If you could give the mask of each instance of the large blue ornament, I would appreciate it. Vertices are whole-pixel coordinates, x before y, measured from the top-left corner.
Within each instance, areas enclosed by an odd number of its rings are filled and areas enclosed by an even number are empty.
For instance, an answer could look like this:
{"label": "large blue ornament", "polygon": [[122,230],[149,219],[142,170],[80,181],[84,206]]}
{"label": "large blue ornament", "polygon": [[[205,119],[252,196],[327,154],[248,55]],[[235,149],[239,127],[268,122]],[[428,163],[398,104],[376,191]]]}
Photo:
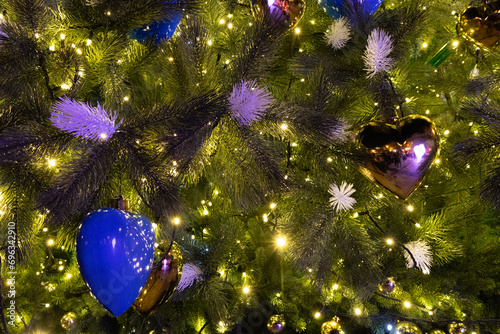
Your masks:
{"label": "large blue ornament", "polygon": [[152,23],[137,29],[134,29],[131,33],[131,38],[141,43],[149,39],[154,39],[156,44],[158,44],[164,39],[168,40],[172,37],[174,33],[182,18],[182,14],[177,14],[172,20],[156,21]]}
{"label": "large blue ornament", "polygon": [[92,212],[85,218],[80,227],[76,245],[77,259],[82,277],[93,295],[104,307],[114,315],[118,316],[125,312],[134,302],[144,286],[150,273],[154,256],[155,235],[151,222],[146,218],[140,215],[112,208],[104,208]]}
{"label": "large blue ornament", "polygon": [[346,16],[344,10],[344,2],[349,1],[356,1],[363,5],[370,15],[374,13],[380,6],[384,0],[318,0],[318,2],[328,15],[334,19],[337,19],[342,16]]}

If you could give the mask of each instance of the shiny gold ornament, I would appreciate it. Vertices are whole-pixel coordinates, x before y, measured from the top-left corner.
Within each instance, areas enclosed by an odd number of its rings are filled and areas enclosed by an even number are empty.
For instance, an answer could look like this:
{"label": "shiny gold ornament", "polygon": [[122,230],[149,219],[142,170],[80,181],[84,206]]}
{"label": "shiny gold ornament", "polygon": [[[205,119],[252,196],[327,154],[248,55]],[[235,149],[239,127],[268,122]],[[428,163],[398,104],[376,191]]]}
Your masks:
{"label": "shiny gold ornament", "polygon": [[401,321],[400,323],[399,321],[395,327],[395,334],[422,334],[422,332],[417,325],[411,322],[405,321]]}
{"label": "shiny gold ornament", "polygon": [[153,266],[146,284],[132,306],[145,317],[155,310],[162,304],[168,300],[175,290],[180,280],[182,273],[182,269],[183,263],[181,250],[177,243],[173,242],[171,248],[169,243],[162,243],[155,249]]}
{"label": "shiny gold ornament", "polygon": [[300,20],[304,14],[306,5],[304,0],[252,0],[252,8],[255,14],[260,13],[271,14],[273,18],[276,18],[276,20],[285,24],[289,27],[295,26]]}
{"label": "shiny gold ornament", "polygon": [[464,324],[462,323],[451,323],[450,325],[449,323],[448,329],[450,334],[459,334],[464,333],[466,332],[466,328]]}
{"label": "shiny gold ornament", "polygon": [[279,333],[283,330],[285,326],[285,322],[284,315],[280,314],[276,315],[274,315],[269,318],[267,325],[268,330],[272,332],[270,333],[276,334],[274,333]]}
{"label": "shiny gold ornament", "polygon": [[69,313],[64,314],[60,321],[62,327],[67,330],[72,330],[75,325],[76,320],[77,318],[76,314],[72,312],[67,312]]}
{"label": "shiny gold ornament", "polygon": [[387,279],[379,286],[380,291],[381,291],[386,294],[388,294],[392,293],[396,285],[395,286],[395,282],[392,277]]}
{"label": "shiny gold ornament", "polygon": [[430,331],[429,334],[446,334],[445,332],[439,329],[434,329]]}
{"label": "shiny gold ornament", "polygon": [[474,43],[478,47],[483,49],[490,50],[497,46],[500,39],[500,1],[496,1],[480,6],[471,6],[465,9],[460,15],[457,27],[458,33],[466,39]]}
{"label": "shiny gold ornament", "polygon": [[406,199],[421,183],[437,154],[439,145],[439,138],[434,125],[428,118],[416,115],[410,115],[392,124],[380,122],[371,122],[361,127],[356,133],[356,141],[358,145],[365,149],[368,158],[364,166],[361,166],[361,171],[365,176],[381,185],[402,199]]}
{"label": "shiny gold ornament", "polygon": [[337,317],[333,317],[333,319],[327,322],[323,323],[322,327],[321,328],[321,334],[340,334],[342,333],[342,329],[339,323],[339,318]]}

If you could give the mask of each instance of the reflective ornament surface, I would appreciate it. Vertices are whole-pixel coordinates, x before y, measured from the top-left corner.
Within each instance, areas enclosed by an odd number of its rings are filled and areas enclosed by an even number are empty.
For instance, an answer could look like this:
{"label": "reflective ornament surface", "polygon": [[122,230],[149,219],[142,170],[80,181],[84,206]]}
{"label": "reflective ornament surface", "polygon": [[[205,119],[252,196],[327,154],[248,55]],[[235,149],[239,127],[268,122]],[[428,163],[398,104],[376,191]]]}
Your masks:
{"label": "reflective ornament surface", "polygon": [[274,315],[269,318],[267,325],[268,330],[272,333],[281,333],[285,326],[285,322],[284,315],[280,314],[278,315]]}
{"label": "reflective ornament surface", "polygon": [[69,330],[73,329],[74,326],[77,318],[76,314],[72,312],[67,312],[69,313],[64,314],[60,321],[61,325],[64,329]]}
{"label": "reflective ornament surface", "polygon": [[321,334],[340,334],[342,333],[342,329],[339,323],[339,318],[337,317],[333,317],[333,319],[329,321],[322,324],[321,330]]}
{"label": "reflective ornament surface", "polygon": [[[344,8],[344,4],[343,4],[345,0],[317,0],[319,4],[323,9],[331,18],[336,19],[340,18],[342,16],[346,16]],[[357,1],[359,5],[364,5],[365,9],[370,15],[374,13],[380,6],[384,0],[346,0],[352,2]]]}
{"label": "reflective ornament surface", "polygon": [[170,20],[156,21],[142,27],[132,30],[130,37],[140,43],[150,39],[154,40],[157,45],[163,40],[169,40],[173,35],[179,24],[183,16],[179,14],[175,16]]}
{"label": "reflective ornament surface", "polygon": [[430,331],[429,334],[446,334],[445,332],[439,329],[434,329]]}
{"label": "reflective ornament surface", "polygon": [[462,323],[452,323],[448,325],[449,334],[459,334],[464,333],[466,332],[466,328],[464,324]]}
{"label": "reflective ornament surface", "polygon": [[274,17],[281,22],[285,23],[288,27],[292,27],[296,25],[300,20],[304,14],[306,5],[305,0],[252,0],[252,8],[255,13],[265,13],[270,14]]}
{"label": "reflective ornament surface", "polygon": [[379,287],[379,288],[383,293],[388,294],[392,293],[395,287],[395,283],[393,279],[394,278],[389,278],[383,282]]}
{"label": "reflective ornament surface", "polygon": [[402,199],[406,199],[421,183],[437,154],[439,145],[439,138],[433,123],[426,117],[414,115],[403,118],[394,124],[379,122],[371,122],[361,127],[356,134],[356,140],[359,146],[365,149],[369,160],[361,167],[361,171],[365,176],[381,185]]}
{"label": "reflective ornament surface", "polygon": [[76,250],[78,263],[81,275],[95,298],[113,315],[118,316],[125,312],[134,302],[147,281],[153,261],[155,237],[152,225],[148,219],[140,215],[112,208],[104,208],[92,212],[86,216],[80,227],[77,239]]}
{"label": "reflective ornament surface", "polygon": [[496,46],[500,39],[500,1],[496,1],[486,4],[488,5],[472,6],[465,9],[460,15],[457,29],[459,34],[466,39],[472,42],[478,47],[483,49],[490,50]]}
{"label": "reflective ornament surface", "polygon": [[134,303],[133,306],[138,312],[145,316],[156,310],[162,304],[168,300],[175,290],[181,278],[183,262],[181,249],[175,241],[170,249],[170,243],[162,243],[156,248],[155,253],[153,266],[150,274],[145,286]]}
{"label": "reflective ornament surface", "polygon": [[401,321],[403,322],[398,322],[395,327],[394,334],[422,334],[422,332],[419,327],[415,324],[411,322],[405,321]]}

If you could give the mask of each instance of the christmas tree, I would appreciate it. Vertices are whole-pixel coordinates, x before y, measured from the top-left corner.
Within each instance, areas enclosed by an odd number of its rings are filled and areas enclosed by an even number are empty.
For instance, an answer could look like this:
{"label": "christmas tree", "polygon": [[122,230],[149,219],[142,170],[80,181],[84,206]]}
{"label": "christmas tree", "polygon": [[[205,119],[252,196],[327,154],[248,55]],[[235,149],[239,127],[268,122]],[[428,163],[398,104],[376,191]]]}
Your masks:
{"label": "christmas tree", "polygon": [[500,168],[499,53],[494,50],[500,38],[497,20],[500,2],[477,1],[281,0],[1,0],[0,7],[0,125],[1,322],[5,333],[500,333]]}

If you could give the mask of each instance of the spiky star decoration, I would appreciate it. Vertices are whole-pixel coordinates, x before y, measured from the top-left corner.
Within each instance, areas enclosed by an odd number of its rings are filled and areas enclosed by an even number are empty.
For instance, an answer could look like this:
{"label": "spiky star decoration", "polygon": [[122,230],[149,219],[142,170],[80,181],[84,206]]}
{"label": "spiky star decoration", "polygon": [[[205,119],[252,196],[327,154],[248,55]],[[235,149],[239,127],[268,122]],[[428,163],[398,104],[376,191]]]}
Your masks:
{"label": "spiky star decoration", "polygon": [[188,263],[183,265],[182,271],[182,275],[177,287],[178,290],[181,291],[193,285],[196,281],[201,279],[202,277],[202,272],[200,268],[199,268],[195,265],[191,263]]}
{"label": "spiky star decoration", "polygon": [[354,189],[352,184],[347,184],[344,180],[339,187],[335,183],[330,185],[329,193],[333,196],[330,199],[330,203],[335,211],[339,212],[353,208],[353,206],[357,201],[351,196],[356,190]]}
{"label": "spiky star decoration", "polygon": [[329,29],[325,34],[325,39],[328,45],[330,45],[333,49],[337,50],[345,46],[346,43],[350,40],[351,36],[351,25],[345,17],[340,17],[339,19],[333,22]]}
{"label": "spiky star decoration", "polygon": [[50,119],[54,126],[62,130],[70,133],[77,137],[102,141],[110,138],[121,124],[122,120],[116,123],[117,116],[115,112],[107,112],[98,102],[97,107],[93,107],[88,103],[72,100],[65,96],[61,100],[53,105]]}
{"label": "spiky star decoration", "polygon": [[421,240],[417,240],[405,244],[405,246],[412,254],[414,258],[416,263],[413,260],[410,255],[406,252],[404,253],[405,259],[407,263],[408,268],[413,268],[416,264],[416,267],[421,270],[425,274],[429,274],[433,259],[433,255],[430,247],[425,241]]}
{"label": "spiky star decoration", "polygon": [[393,61],[389,56],[393,49],[391,36],[381,29],[374,29],[369,36],[366,49],[363,57],[365,64],[365,69],[368,73],[369,78],[373,77],[377,73],[390,71]]}
{"label": "spiky star decoration", "polygon": [[231,112],[231,117],[237,121],[241,125],[251,125],[253,122],[262,118],[264,112],[274,101],[270,93],[265,89],[258,87],[255,81],[242,81],[242,82],[234,85],[233,90],[228,99]]}

